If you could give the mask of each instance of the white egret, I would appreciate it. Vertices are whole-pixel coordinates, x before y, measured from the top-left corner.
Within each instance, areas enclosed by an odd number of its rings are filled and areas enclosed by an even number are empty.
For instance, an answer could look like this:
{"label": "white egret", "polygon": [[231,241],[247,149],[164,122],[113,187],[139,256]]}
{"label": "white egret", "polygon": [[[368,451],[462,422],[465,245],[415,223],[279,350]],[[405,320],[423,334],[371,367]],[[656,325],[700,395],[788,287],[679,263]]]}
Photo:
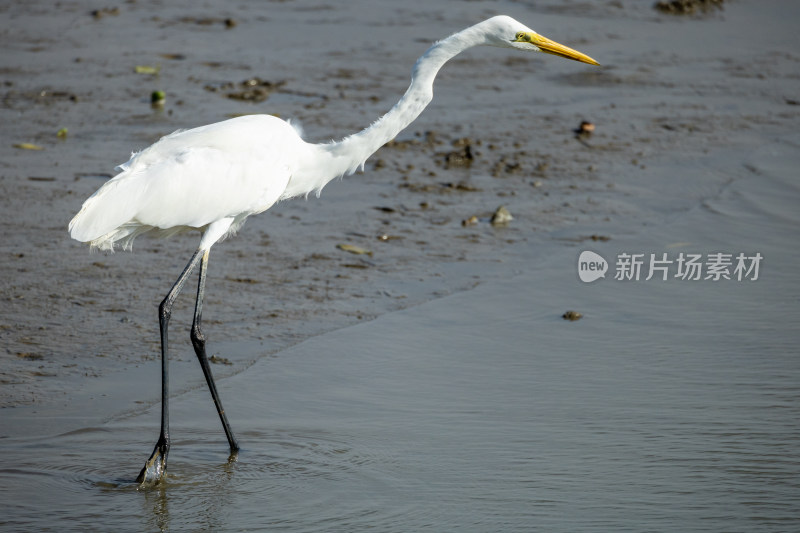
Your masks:
{"label": "white egret", "polygon": [[336,142],[314,144],[306,142],[289,123],[270,115],[245,116],[167,135],[117,168],[121,171],[92,195],[69,224],[70,237],[102,250],[113,250],[116,244],[127,250],[136,236],[148,232],[166,236],[188,230],[201,230],[199,246],[159,307],[162,367],[161,431],[156,446],[136,480],[141,483],[156,482],[164,477],[170,445],[168,417],[168,325],[173,303],[193,270],[199,265],[199,278],[193,323],[190,336],[233,454],[239,448],[218,396],[206,356],[205,341],[200,324],[207,263],[212,245],[238,230],[249,216],[265,211],[278,201],[319,192],[328,182],[364,166],[366,159],[415,120],[432,99],[434,79],[441,66],[461,52],[478,44],[551,54],[595,65],[597,61],[577,51],[547,39],[509,16],[495,16],[433,44],[413,66],[411,83],[405,94],[389,112],[366,129]]}

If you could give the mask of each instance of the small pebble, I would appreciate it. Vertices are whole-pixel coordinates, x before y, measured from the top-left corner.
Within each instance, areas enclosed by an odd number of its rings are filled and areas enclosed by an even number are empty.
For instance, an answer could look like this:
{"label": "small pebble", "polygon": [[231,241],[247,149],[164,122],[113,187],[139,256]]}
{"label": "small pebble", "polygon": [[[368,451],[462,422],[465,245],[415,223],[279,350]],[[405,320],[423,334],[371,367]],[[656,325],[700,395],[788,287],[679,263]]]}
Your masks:
{"label": "small pebble", "polygon": [[492,216],[491,221],[492,226],[504,226],[508,224],[513,218],[511,214],[508,209],[504,206],[500,206],[495,212]]}
{"label": "small pebble", "polygon": [[474,215],[466,219],[462,220],[462,226],[466,227],[476,225],[478,222],[478,217]]}
{"label": "small pebble", "polygon": [[595,125],[588,121],[582,121],[577,129],[573,130],[578,138],[585,138],[589,137],[593,133],[595,129]]}

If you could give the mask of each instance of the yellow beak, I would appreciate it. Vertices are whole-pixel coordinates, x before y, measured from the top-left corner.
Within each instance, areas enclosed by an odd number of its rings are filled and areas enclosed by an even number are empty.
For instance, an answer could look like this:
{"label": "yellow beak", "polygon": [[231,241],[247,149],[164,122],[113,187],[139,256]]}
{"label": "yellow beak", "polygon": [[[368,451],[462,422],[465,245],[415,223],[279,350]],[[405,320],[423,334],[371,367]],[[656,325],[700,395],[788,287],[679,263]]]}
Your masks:
{"label": "yellow beak", "polygon": [[578,51],[558,43],[538,34],[531,32],[519,32],[512,42],[522,42],[531,44],[539,48],[542,52],[594,65],[599,65],[599,63],[590,57]]}

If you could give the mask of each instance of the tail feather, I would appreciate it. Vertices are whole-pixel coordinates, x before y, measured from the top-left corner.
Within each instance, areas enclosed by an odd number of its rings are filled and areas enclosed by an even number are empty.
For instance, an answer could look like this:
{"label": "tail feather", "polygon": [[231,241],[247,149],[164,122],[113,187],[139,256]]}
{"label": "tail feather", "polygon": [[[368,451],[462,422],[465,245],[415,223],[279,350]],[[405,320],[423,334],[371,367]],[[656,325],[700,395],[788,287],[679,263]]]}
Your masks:
{"label": "tail feather", "polygon": [[111,251],[117,241],[127,249],[131,242],[138,234],[148,231],[153,228],[136,223],[136,215],[137,197],[142,193],[128,171],[123,171],[104,185],[85,201],[81,209],[69,223],[69,232],[71,237],[81,242],[87,242],[94,248]]}

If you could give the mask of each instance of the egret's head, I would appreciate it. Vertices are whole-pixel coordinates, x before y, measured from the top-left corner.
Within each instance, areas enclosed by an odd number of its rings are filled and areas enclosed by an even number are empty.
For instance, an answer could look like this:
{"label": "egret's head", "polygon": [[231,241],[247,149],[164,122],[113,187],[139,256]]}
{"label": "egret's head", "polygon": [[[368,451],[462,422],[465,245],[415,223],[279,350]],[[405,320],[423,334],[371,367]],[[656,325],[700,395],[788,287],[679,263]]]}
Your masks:
{"label": "egret's head", "polygon": [[497,46],[513,48],[524,51],[542,52],[594,65],[600,64],[590,57],[578,51],[553,41],[539,34],[512,18],[502,15],[490,18],[485,22],[487,31],[486,44]]}

